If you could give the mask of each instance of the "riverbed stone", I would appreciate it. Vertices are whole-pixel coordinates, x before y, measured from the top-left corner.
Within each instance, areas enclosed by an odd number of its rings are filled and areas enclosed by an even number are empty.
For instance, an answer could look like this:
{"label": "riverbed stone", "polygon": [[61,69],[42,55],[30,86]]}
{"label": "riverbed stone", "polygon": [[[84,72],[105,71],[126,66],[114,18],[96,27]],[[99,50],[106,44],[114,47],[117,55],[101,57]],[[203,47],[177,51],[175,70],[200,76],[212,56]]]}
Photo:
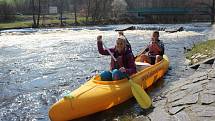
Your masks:
{"label": "riverbed stone", "polygon": [[214,70],[215,68],[215,62],[214,60],[212,67]]}
{"label": "riverbed stone", "polygon": [[198,121],[215,121],[215,117],[198,117]]}
{"label": "riverbed stone", "polygon": [[194,104],[197,103],[198,99],[198,97],[199,93],[195,93],[197,94],[190,94],[179,100],[172,103],[171,104],[172,107],[184,105],[190,104]]}
{"label": "riverbed stone", "polygon": [[214,90],[215,88],[215,82],[211,80],[210,81],[208,84],[207,82],[206,89],[210,90]]}
{"label": "riverbed stone", "polygon": [[189,77],[187,77],[191,79],[201,77],[207,75],[208,74],[207,71],[203,72],[197,72],[199,71],[196,72],[192,75]]}
{"label": "riverbed stone", "polygon": [[214,65],[214,69],[210,70],[209,74],[207,75],[211,78],[215,78],[215,63]]}
{"label": "riverbed stone", "polygon": [[207,90],[204,90],[202,93],[208,94],[215,95],[215,89],[211,89]]}
{"label": "riverbed stone", "polygon": [[205,80],[207,79],[207,75],[204,75],[197,78],[194,78],[192,81],[192,83],[194,83]]}
{"label": "riverbed stone", "polygon": [[192,105],[190,108],[197,116],[204,117],[212,117],[213,116],[214,118],[215,115],[214,111],[215,113],[215,107],[211,105],[210,106],[206,105],[202,105],[194,104],[196,105]]}
{"label": "riverbed stone", "polygon": [[210,94],[206,93],[200,93],[200,102],[203,104],[210,104],[214,102],[215,102],[215,95]]}
{"label": "riverbed stone", "polygon": [[194,94],[203,90],[203,86],[202,85],[199,85],[195,86],[192,88],[187,89],[187,92],[190,94]]}
{"label": "riverbed stone", "polygon": [[175,89],[184,85],[188,85],[186,84],[190,83],[189,79],[185,78],[183,78],[177,81],[173,82],[172,83],[173,87],[172,85],[170,91],[175,90]]}
{"label": "riverbed stone", "polygon": [[165,106],[167,102],[167,99],[166,98],[155,102],[154,101],[152,105],[155,107],[161,106]]}
{"label": "riverbed stone", "polygon": [[201,72],[208,70],[208,69],[212,68],[212,65],[208,64],[200,64],[200,65],[196,71]]}
{"label": "riverbed stone", "polygon": [[150,121],[150,119],[146,116],[140,115],[142,116],[139,116],[133,119],[132,121]]}
{"label": "riverbed stone", "polygon": [[203,64],[201,63],[199,67],[201,68],[195,72],[190,76],[186,78],[182,78],[179,80],[174,82],[170,85],[168,90],[164,93],[163,93],[165,98],[162,98],[153,102],[154,109],[153,112],[146,116],[148,116],[150,120],[151,121],[215,121],[215,69],[211,69],[211,65],[209,64]]}
{"label": "riverbed stone", "polygon": [[195,88],[193,87],[198,87],[205,83],[209,82],[209,80],[204,80],[202,81],[201,81],[197,83],[191,83],[186,85],[182,87],[181,86],[181,90],[185,90]]}
{"label": "riverbed stone", "polygon": [[158,108],[155,108],[153,112],[149,114],[150,121],[169,121],[171,119],[170,115],[166,112],[164,108],[156,107]]}
{"label": "riverbed stone", "polygon": [[185,111],[182,111],[178,113],[173,116],[178,120],[176,121],[191,121],[190,117],[189,116]]}
{"label": "riverbed stone", "polygon": [[193,63],[197,63],[199,60],[195,58],[191,61],[193,61]]}
{"label": "riverbed stone", "polygon": [[177,113],[185,108],[185,106],[179,106],[175,107],[171,107],[168,112],[172,115],[176,114]]}
{"label": "riverbed stone", "polygon": [[183,98],[185,96],[186,96],[187,93],[184,91],[179,91],[181,90],[177,91],[174,93],[168,94],[167,98],[168,102],[172,102]]}

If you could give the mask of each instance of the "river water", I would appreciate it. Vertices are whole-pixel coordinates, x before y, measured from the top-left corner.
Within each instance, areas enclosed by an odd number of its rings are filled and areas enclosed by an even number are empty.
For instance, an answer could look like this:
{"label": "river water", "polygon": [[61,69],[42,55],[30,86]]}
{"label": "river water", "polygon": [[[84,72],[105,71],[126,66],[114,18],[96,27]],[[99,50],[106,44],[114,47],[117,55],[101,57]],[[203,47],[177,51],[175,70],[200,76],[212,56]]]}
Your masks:
{"label": "river water", "polygon": [[[26,29],[1,31],[0,36],[0,120],[5,121],[30,120],[48,121],[48,111],[49,107],[69,91],[77,88],[95,74],[109,68],[110,57],[99,55],[96,44],[96,35],[103,35],[104,41],[109,48],[114,46],[117,34],[114,30],[128,27],[132,25],[110,25],[106,26],[100,26],[57,29]],[[206,40],[209,38],[213,38],[214,29],[207,23],[194,23],[192,24],[183,24],[171,25],[151,24],[133,25],[142,28],[146,28],[146,30],[135,30],[125,31],[124,33],[132,45],[133,53],[136,54],[148,44],[150,40],[153,31],[147,29],[152,28],[175,28],[184,27],[185,31],[173,33],[168,33],[160,30],[160,39],[165,43],[165,51],[171,61],[169,70],[161,84],[150,91],[152,97],[159,94],[164,89],[172,82],[189,75],[192,71],[188,67],[185,61],[184,54],[184,47],[188,48],[197,42]],[[101,112],[80,120],[124,120],[130,117],[135,117],[148,111],[140,109],[134,98],[124,103],[109,110]]]}

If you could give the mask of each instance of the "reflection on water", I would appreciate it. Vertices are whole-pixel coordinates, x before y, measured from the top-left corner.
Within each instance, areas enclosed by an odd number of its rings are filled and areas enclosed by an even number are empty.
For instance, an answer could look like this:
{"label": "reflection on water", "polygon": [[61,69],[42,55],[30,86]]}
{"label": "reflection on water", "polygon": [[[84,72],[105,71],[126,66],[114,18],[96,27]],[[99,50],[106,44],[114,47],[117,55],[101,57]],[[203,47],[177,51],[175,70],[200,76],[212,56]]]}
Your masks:
{"label": "reflection on water", "polygon": [[[49,120],[48,115],[48,110],[50,106],[63,96],[64,93],[77,88],[91,77],[105,69],[109,69],[109,65],[110,57],[99,55],[96,45],[96,35],[103,35],[104,41],[109,47],[113,47],[117,34],[114,30],[115,29],[125,28],[131,25],[109,25],[107,26],[83,27],[69,29],[32,29],[12,30],[2,31],[0,38],[0,120]],[[158,27],[172,28],[182,26],[184,27],[186,31],[172,33],[160,32],[160,39],[164,41],[166,49],[166,52],[170,59],[170,68],[163,81],[159,81],[156,86],[148,90],[152,96],[159,94],[161,90],[165,89],[169,82],[175,81],[181,78],[188,76],[191,72],[185,64],[184,53],[183,47],[189,47],[194,43],[205,39],[209,36],[206,32],[210,32],[211,28],[206,24],[202,24],[202,26],[193,26],[193,24],[167,25],[155,25],[135,25],[133,26],[150,27]],[[144,110],[140,109],[134,98],[124,103],[109,110],[101,112],[80,120],[107,120],[122,119],[125,117],[131,118],[144,113],[150,112],[150,110]],[[133,48],[134,54],[137,54],[145,46],[149,43],[151,37],[152,31],[148,30],[135,30],[131,31],[126,31],[125,34],[129,40]]]}

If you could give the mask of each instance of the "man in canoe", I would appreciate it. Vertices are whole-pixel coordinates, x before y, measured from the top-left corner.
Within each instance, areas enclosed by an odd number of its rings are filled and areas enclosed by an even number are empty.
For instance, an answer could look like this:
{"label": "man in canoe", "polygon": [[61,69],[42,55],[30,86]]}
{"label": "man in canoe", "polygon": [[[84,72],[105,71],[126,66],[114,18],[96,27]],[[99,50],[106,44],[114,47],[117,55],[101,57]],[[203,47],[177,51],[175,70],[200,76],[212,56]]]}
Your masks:
{"label": "man in canoe", "polygon": [[[162,60],[163,59],[164,49],[164,45],[162,41],[160,40],[159,39],[159,33],[158,31],[154,31],[152,35],[152,38],[150,43],[147,47],[141,54],[140,57],[141,55],[141,60],[142,62],[146,62],[152,64],[152,65]],[[146,56],[147,51],[148,53]]]}
{"label": "man in canoe", "polygon": [[105,81],[120,80],[129,76],[135,73],[136,73],[136,69],[134,56],[131,50],[127,48],[125,38],[124,36],[118,36],[117,41],[116,39],[116,44],[114,48],[109,48],[104,49],[103,46],[102,40],[102,36],[98,36],[97,39],[97,44],[99,53],[103,55],[109,55],[111,54],[107,51],[110,50],[110,51],[116,59],[116,61],[115,62],[113,58],[111,58],[110,69],[112,71],[104,71],[100,74],[101,78],[101,80]]}

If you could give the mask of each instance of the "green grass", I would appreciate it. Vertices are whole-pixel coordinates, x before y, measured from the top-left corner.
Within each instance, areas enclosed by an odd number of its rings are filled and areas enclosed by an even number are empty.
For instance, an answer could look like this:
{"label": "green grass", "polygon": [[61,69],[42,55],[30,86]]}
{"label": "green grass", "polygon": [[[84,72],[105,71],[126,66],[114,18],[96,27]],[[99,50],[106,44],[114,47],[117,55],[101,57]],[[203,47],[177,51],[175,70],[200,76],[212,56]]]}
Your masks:
{"label": "green grass", "polygon": [[[16,17],[16,21],[12,22],[10,22],[0,23],[0,29],[21,28],[28,27],[32,27],[32,16],[30,15],[20,15]],[[61,15],[45,15],[44,18],[44,22],[43,20],[43,16],[41,16],[40,21],[40,25],[42,28],[41,24],[45,25],[47,27],[60,27],[60,23],[59,16]],[[63,27],[71,27],[72,23],[73,25],[75,21],[74,20],[74,16],[70,14],[65,14],[67,15],[62,15],[64,16],[68,19],[62,21],[67,24]],[[83,17],[77,17],[77,22],[78,20],[79,25],[85,25],[85,19],[87,18]],[[88,20],[91,21],[92,19],[91,20],[90,16]]]}
{"label": "green grass", "polygon": [[30,22],[22,22],[18,21],[16,22],[2,23],[0,23],[0,29],[5,29],[14,28],[18,28],[21,27],[19,28],[24,27],[31,27],[32,26],[32,22],[28,21]]}
{"label": "green grass", "polygon": [[187,59],[191,60],[192,65],[193,63],[192,64],[192,59],[191,57],[196,54],[199,53],[202,55],[207,55],[207,57],[199,59],[197,60],[199,61],[203,60],[203,59],[211,57],[215,55],[215,40],[207,40],[209,41],[201,42],[199,43],[194,46],[191,50],[192,51],[189,51],[185,54]]}

